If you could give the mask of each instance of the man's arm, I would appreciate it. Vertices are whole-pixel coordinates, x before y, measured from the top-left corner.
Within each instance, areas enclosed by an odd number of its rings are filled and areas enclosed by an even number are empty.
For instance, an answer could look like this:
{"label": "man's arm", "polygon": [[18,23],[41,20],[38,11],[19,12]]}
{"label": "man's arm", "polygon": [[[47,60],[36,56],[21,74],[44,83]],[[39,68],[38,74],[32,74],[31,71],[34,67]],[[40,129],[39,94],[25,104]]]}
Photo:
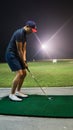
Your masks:
{"label": "man's arm", "polygon": [[26,59],[26,43],[25,41],[23,48],[23,55],[24,61],[28,61]]}
{"label": "man's arm", "polygon": [[17,49],[21,60],[23,64],[24,64],[27,69],[28,67],[28,66],[26,62],[26,42],[24,43],[24,47],[22,43],[23,42],[18,42],[20,43],[16,42]]}
{"label": "man's arm", "polygon": [[18,42],[20,43],[16,42],[16,44],[18,52],[20,58],[24,65],[24,55],[22,45],[23,45],[22,42]]}

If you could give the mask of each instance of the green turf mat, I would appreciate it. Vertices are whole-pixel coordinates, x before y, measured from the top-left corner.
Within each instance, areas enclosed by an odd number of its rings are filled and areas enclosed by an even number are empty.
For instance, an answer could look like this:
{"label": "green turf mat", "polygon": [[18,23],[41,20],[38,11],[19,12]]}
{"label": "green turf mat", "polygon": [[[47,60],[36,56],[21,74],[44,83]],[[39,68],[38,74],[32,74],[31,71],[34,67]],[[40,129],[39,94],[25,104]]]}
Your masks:
{"label": "green turf mat", "polygon": [[71,95],[65,95],[67,96],[61,95],[53,95],[46,97],[48,96],[40,95],[29,95],[28,98],[25,98],[21,101],[23,102],[19,102],[9,101],[11,100],[7,97],[9,96],[4,97],[0,99],[0,114],[5,115],[9,115],[24,116],[40,117],[53,117],[72,118],[73,116],[73,96]]}

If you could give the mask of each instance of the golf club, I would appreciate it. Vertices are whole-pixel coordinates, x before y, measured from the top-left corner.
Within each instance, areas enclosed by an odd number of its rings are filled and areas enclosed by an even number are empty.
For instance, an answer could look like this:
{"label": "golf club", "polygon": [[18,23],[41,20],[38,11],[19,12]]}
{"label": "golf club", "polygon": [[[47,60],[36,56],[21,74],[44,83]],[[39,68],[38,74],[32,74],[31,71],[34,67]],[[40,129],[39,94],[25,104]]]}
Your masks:
{"label": "golf club", "polygon": [[54,98],[50,96],[48,98],[48,96],[41,86],[40,85],[37,80],[34,76],[29,69],[28,67],[27,70],[30,74],[31,76],[38,85],[42,91],[45,95],[45,97],[46,95],[48,99],[51,100]]}
{"label": "golf club", "polygon": [[28,67],[27,69],[31,76],[38,85],[44,94],[46,95],[45,91],[44,91],[40,85],[37,80],[34,76],[29,69]]}

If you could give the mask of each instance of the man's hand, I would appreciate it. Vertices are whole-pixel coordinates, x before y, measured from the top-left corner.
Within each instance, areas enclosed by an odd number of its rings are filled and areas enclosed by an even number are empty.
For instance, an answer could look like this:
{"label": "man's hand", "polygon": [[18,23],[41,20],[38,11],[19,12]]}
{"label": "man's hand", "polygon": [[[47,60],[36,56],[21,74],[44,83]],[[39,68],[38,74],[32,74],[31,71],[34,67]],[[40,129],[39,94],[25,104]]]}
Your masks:
{"label": "man's hand", "polygon": [[28,69],[28,65],[26,61],[24,61],[25,68]]}

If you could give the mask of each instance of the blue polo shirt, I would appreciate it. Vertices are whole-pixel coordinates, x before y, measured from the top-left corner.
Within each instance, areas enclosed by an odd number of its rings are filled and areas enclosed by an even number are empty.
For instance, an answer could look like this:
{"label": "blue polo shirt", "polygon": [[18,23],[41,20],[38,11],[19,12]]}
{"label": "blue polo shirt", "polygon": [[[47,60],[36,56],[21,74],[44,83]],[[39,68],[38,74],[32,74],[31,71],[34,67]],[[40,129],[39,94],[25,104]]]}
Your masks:
{"label": "blue polo shirt", "polygon": [[16,30],[12,36],[7,48],[5,58],[6,58],[6,62],[7,62],[12,71],[17,71],[21,69],[25,69],[25,66],[22,62],[19,56],[16,44],[16,40],[18,43],[18,45],[20,41],[22,43],[20,44],[25,44],[26,38],[26,31],[22,28],[17,30]]}
{"label": "blue polo shirt", "polygon": [[16,40],[19,44],[19,42],[23,42],[21,43],[24,44],[26,40],[26,31],[22,28],[17,30],[13,33],[13,34],[10,41],[8,46],[7,49],[6,53],[13,52],[14,55],[17,56],[18,56],[18,52],[16,44]]}

